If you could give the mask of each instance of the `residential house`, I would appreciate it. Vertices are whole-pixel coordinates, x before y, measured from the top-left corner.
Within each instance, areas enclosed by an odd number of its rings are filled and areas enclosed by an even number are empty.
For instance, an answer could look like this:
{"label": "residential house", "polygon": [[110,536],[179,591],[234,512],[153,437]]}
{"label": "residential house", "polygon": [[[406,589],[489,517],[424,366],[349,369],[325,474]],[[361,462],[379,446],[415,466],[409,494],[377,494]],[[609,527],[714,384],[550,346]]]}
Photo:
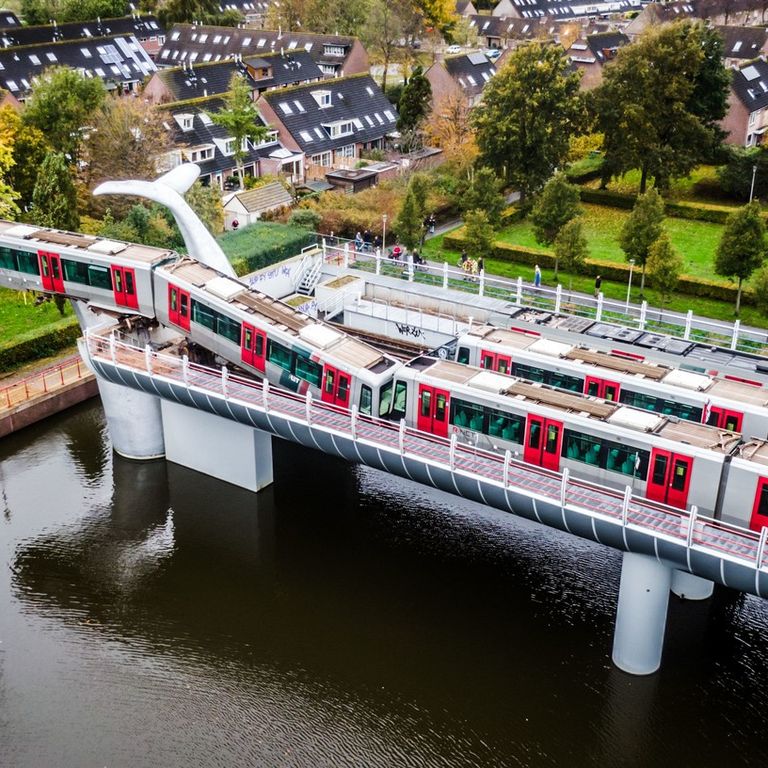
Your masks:
{"label": "residential house", "polygon": [[721,123],[722,129],[727,133],[726,143],[747,147],[755,146],[762,143],[764,134],[768,126],[768,63],[760,58],[739,69],[732,70],[732,79],[728,102],[728,113]]}
{"label": "residential house", "polygon": [[572,63],[582,74],[580,86],[582,90],[590,90],[602,83],[602,69],[605,64],[615,58],[618,49],[630,42],[627,36],[619,32],[605,32],[598,34],[590,35],[585,38],[581,38],[572,43],[567,53]]}
{"label": "residential house", "polygon": [[637,16],[626,25],[623,31],[633,40],[639,36],[650,27],[673,22],[679,19],[694,18],[699,18],[694,2],[690,1],[665,3],[653,2],[646,5]]}
{"label": "residential house", "polygon": [[[159,164],[165,171],[186,161],[196,163],[201,167],[201,182],[224,189],[229,178],[237,175],[237,164],[235,160],[235,141],[224,128],[214,123],[208,114],[218,112],[224,101],[216,96],[163,105],[160,109],[167,118],[163,124],[171,135],[174,147]],[[282,175],[293,181],[300,181],[304,175],[304,158],[302,152],[287,149],[280,144],[276,130],[270,130],[265,139],[258,144],[246,139],[244,145],[246,155],[243,161],[244,175],[259,177],[269,174]]]}
{"label": "residential house", "polygon": [[6,106],[10,106],[18,112],[21,112],[21,103],[7,90],[0,88],[0,108]]}
{"label": "residential house", "polygon": [[231,60],[194,64],[189,61],[181,67],[161,69],[154,73],[143,92],[144,97],[153,103],[173,102],[228,92],[233,74],[238,71],[245,76],[252,90],[254,100],[266,90],[317,81],[323,78],[322,73],[306,51],[301,50],[290,53],[272,53],[257,57],[247,57],[240,61]]}
{"label": "residential house", "polygon": [[101,79],[109,90],[116,90],[122,93],[134,92],[144,80],[157,69],[134,35],[117,35],[117,36],[60,41],[0,49],[0,86],[12,92],[16,98],[23,101],[30,93],[33,81],[45,69],[52,66],[67,66],[82,72],[87,77]]}
{"label": "residential house", "polygon": [[768,30],[764,27],[722,26],[717,26],[717,31],[724,41],[724,62],[727,67],[737,67],[768,52]]}
{"label": "residential house", "polygon": [[486,84],[496,72],[496,64],[483,53],[471,53],[466,55],[452,56],[437,61],[426,70],[425,75],[430,83],[432,91],[432,110],[440,109],[440,104],[450,98],[460,98],[470,107],[478,103]]}
{"label": "residential house", "polygon": [[455,13],[459,16],[469,17],[477,14],[477,10],[470,0],[457,0],[455,9]]}
{"label": "residential house", "polygon": [[0,30],[4,30],[13,28],[22,27],[21,22],[17,15],[11,11],[6,9],[0,10]]}
{"label": "residential house", "polygon": [[288,149],[305,153],[307,157],[307,174],[316,179],[330,169],[339,167],[352,168],[365,150],[384,149],[387,135],[395,131],[397,118],[396,110],[372,78],[367,74],[264,92],[256,103],[264,122],[276,130],[281,143]]}
{"label": "residential house", "polygon": [[231,193],[222,199],[225,217],[225,229],[234,229],[233,223],[237,221],[237,227],[247,226],[256,222],[266,213],[290,207],[293,203],[293,197],[281,182],[275,181],[250,190],[243,190]]}
{"label": "residential house", "polygon": [[369,58],[358,38],[347,36],[299,33],[199,25],[177,24],[170,31],[157,60],[159,66],[177,66],[189,60],[198,61],[221,61],[235,56],[245,58],[272,53],[305,51],[310,55],[326,78],[340,77],[369,72]]}
{"label": "residential house", "polygon": [[643,0],[596,0],[586,3],[582,0],[501,0],[493,9],[493,16],[532,19],[548,17],[557,20],[565,20],[580,17],[604,16],[636,10],[640,10],[644,4]]}
{"label": "residential house", "polygon": [[219,7],[222,13],[228,11],[234,11],[240,14],[246,24],[251,28],[256,28],[260,29],[264,27],[269,9],[273,3],[271,0],[221,0]]}
{"label": "residential house", "polygon": [[135,37],[150,56],[155,57],[165,39],[165,32],[154,16],[135,14],[130,16],[81,22],[55,23],[44,25],[26,26],[0,31],[0,46],[7,48],[12,47],[43,44],[68,40],[80,40],[119,35]]}
{"label": "residential house", "polygon": [[469,25],[477,31],[479,44],[487,48],[503,49],[514,46],[519,43],[543,37],[547,34],[544,24],[538,19],[527,19],[482,15],[473,15]]}

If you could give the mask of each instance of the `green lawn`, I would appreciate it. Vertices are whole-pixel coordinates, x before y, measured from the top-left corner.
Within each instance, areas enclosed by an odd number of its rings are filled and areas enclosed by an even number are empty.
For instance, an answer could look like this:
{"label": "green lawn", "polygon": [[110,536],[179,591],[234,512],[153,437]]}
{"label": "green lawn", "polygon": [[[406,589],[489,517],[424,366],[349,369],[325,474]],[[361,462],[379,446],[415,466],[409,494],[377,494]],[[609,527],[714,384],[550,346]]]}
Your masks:
{"label": "green lawn", "polygon": [[73,315],[72,309],[67,302],[65,309],[65,314],[63,318],[52,301],[45,302],[39,306],[34,306],[35,296],[22,292],[0,288],[0,344],[6,343],[69,324]]}

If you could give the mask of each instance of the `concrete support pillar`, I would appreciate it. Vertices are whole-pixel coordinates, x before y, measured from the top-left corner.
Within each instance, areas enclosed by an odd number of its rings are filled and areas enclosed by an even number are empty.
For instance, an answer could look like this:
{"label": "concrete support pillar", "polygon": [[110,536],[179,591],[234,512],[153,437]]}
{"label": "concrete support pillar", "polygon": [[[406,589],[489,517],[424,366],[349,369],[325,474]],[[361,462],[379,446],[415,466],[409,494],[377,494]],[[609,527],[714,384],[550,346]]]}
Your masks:
{"label": "concrete support pillar", "polygon": [[615,664],[621,669],[632,674],[641,675],[650,674],[658,670],[661,661],[669,595],[672,576],[671,569],[648,556],[624,552],[612,657]]}
{"label": "concrete support pillar", "polygon": [[126,458],[143,460],[160,458],[165,455],[164,435],[159,397],[106,381],[97,376],[99,392],[107,420],[112,446],[117,453]]}
{"label": "concrete support pillar", "polygon": [[690,600],[705,600],[712,596],[714,588],[714,582],[707,580],[684,571],[676,570],[672,570],[671,591],[677,596],[683,599]]}
{"label": "concrete support pillar", "polygon": [[162,418],[166,436],[166,456],[168,460],[248,490],[257,491],[271,484],[273,479],[271,436],[258,430],[209,413],[164,400],[161,404]]}

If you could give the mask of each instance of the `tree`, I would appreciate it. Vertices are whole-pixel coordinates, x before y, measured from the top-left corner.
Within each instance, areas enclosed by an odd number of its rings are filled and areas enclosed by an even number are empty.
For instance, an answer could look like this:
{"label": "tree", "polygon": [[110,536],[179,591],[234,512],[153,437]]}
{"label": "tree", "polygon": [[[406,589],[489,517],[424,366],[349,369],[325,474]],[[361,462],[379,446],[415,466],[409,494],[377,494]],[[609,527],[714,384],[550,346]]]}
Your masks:
{"label": "tree", "polygon": [[478,148],[472,123],[470,117],[470,109],[462,94],[451,92],[449,95],[439,100],[435,105],[425,127],[425,133],[430,144],[441,148],[447,163],[459,166],[458,171],[472,167],[478,155]]}
{"label": "tree", "polygon": [[99,18],[104,19],[122,16],[125,11],[125,4],[120,0],[21,0],[21,14],[27,25],[38,25],[49,24],[52,19],[62,22],[87,21]]}
{"label": "tree", "polygon": [[[267,13],[267,22],[266,27],[269,29],[279,29],[285,32],[295,31],[301,27],[307,8],[308,0],[280,0],[280,2],[270,3]],[[182,4],[186,1],[184,0],[177,0]]]}
{"label": "tree", "polygon": [[397,130],[401,131],[419,129],[430,110],[431,88],[429,80],[425,77],[421,66],[417,66],[413,71],[410,78],[402,91],[398,107],[399,113],[397,123]]}
{"label": "tree", "polygon": [[14,124],[9,114],[6,110],[16,113],[11,107],[5,107],[0,112],[0,217],[14,219],[19,211],[16,202],[19,194],[10,186],[6,180],[14,164],[13,152],[15,135],[14,130]]}
{"label": "tree", "polygon": [[664,306],[677,286],[683,267],[683,260],[673,247],[666,232],[662,232],[658,239],[653,243],[649,251],[647,262],[648,273],[651,284],[660,293],[660,301],[662,312]]}
{"label": "tree", "polygon": [[[746,148],[732,146],[728,148],[728,162],[717,169],[718,182],[723,191],[732,197],[747,202],[752,192],[756,198],[763,197],[768,191],[768,152],[761,147]],[[754,188],[752,186],[754,168]]]}
{"label": "tree", "polygon": [[243,19],[238,11],[221,11],[218,0],[167,0],[157,8],[157,17],[162,27],[168,29],[176,23],[190,23],[197,22],[205,24],[213,24],[227,26],[237,26]]}
{"label": "tree", "polygon": [[619,243],[628,261],[632,260],[642,268],[640,293],[642,297],[644,291],[646,264],[651,246],[661,235],[664,216],[664,204],[662,198],[654,188],[638,197],[631,213],[623,225],[619,238]]}
{"label": "tree", "polygon": [[92,124],[93,117],[106,98],[106,90],[100,78],[88,78],[67,67],[53,67],[44,71],[34,83],[30,97],[27,101],[22,117],[24,123],[37,128],[45,134],[53,150],[65,154],[73,162],[78,156],[84,128]]}
{"label": "tree", "polygon": [[738,279],[738,289],[735,310],[735,315],[739,314],[743,282],[757,269],[762,266],[766,252],[765,225],[762,219],[760,206],[756,200],[739,209],[728,217],[715,257],[715,272],[719,275]]}
{"label": "tree", "polygon": [[[84,142],[83,155],[87,162],[85,174],[89,188],[109,179],[154,179],[156,175],[156,159],[170,148],[170,135],[162,124],[163,119],[159,111],[139,99],[108,99],[100,108],[94,121],[96,128],[90,132]],[[133,204],[124,197],[94,198],[94,203],[98,200],[97,210],[104,210],[105,205],[109,205],[114,212],[125,212]]]}
{"label": "tree", "polygon": [[466,213],[464,218],[465,224],[465,230],[466,252],[470,257],[475,259],[487,256],[491,251],[493,247],[494,237],[494,231],[493,227],[488,220],[487,214],[481,210],[474,210]]}
{"label": "tree", "polygon": [[367,19],[371,4],[370,0],[307,0],[301,20],[303,28],[314,33],[349,35],[358,35],[363,22]]}
{"label": "tree", "polygon": [[716,123],[725,113],[729,79],[720,59],[712,59],[717,50],[717,39],[700,23],[681,21],[649,28],[638,41],[620,49],[615,60],[604,68],[603,84],[593,92],[593,104],[599,129],[604,133],[604,181],[635,168],[641,169],[640,193],[645,192],[649,178],[654,178],[656,187],[667,188],[670,178],[687,175],[719,139]]}
{"label": "tree", "polygon": [[501,218],[506,206],[506,200],[501,190],[502,183],[492,168],[482,167],[473,172],[470,184],[461,200],[462,211],[480,210],[485,212],[489,222],[495,229],[501,226]]}
{"label": "tree", "polygon": [[768,267],[762,267],[751,277],[751,285],[756,304],[760,312],[764,315],[768,315]]}
{"label": "tree", "polygon": [[[568,182],[565,174],[561,172],[554,175],[546,184],[534,205],[530,218],[533,225],[534,236],[539,244],[549,246],[553,244],[563,227],[581,212],[579,188]],[[559,262],[556,250],[555,275],[557,275]]]}
{"label": "tree", "polygon": [[478,32],[477,27],[471,17],[459,16],[454,23],[450,33],[450,37],[454,43],[467,47],[476,47],[478,44]]}
{"label": "tree", "polygon": [[234,156],[241,185],[244,176],[243,161],[248,151],[244,148],[248,138],[255,144],[261,143],[268,131],[267,126],[263,125],[251,97],[251,90],[246,79],[237,71],[232,77],[230,84],[230,91],[225,95],[223,108],[218,113],[208,113],[211,120],[216,124],[224,128],[234,140]]}
{"label": "tree", "polygon": [[444,35],[450,31],[456,19],[454,0],[413,0],[412,5],[419,15],[423,17],[424,23],[427,27],[433,27],[439,30]]}
{"label": "tree", "polygon": [[420,242],[421,232],[423,228],[423,217],[419,214],[418,205],[413,189],[409,187],[402,206],[395,223],[395,229],[399,239],[407,249],[413,249]]}
{"label": "tree", "polygon": [[573,218],[564,224],[557,235],[554,244],[554,249],[556,261],[556,270],[560,261],[569,275],[569,291],[572,291],[573,275],[582,268],[589,253],[586,239],[584,235],[581,220],[577,218]]}
{"label": "tree", "polygon": [[63,153],[50,152],[45,158],[39,170],[37,181],[34,188],[30,216],[33,222],[42,226],[73,231],[78,229],[80,220],[77,208],[77,197],[73,177]]}
{"label": "tree", "polygon": [[366,24],[360,31],[361,37],[368,51],[378,56],[383,66],[382,81],[381,86],[383,91],[386,91],[388,71],[389,67],[403,34],[404,26],[397,3],[392,3],[387,0],[371,0]]}
{"label": "tree", "polygon": [[525,206],[530,195],[540,188],[567,156],[570,137],[576,133],[583,117],[582,102],[579,96],[579,75],[569,71],[570,63],[563,50],[557,46],[533,42],[512,51],[507,62],[486,86],[482,102],[476,109],[473,116],[481,162],[502,172],[506,180],[520,191],[521,204]]}
{"label": "tree", "polygon": [[209,231],[214,235],[222,233],[224,229],[224,212],[220,192],[212,186],[205,186],[197,180],[185,195],[185,199]]}
{"label": "tree", "polygon": [[18,196],[17,203],[23,208],[28,207],[31,201],[38,170],[50,148],[43,132],[31,126],[23,124],[19,112],[7,105],[0,109],[0,146],[12,152],[12,164],[6,168],[7,181]]}

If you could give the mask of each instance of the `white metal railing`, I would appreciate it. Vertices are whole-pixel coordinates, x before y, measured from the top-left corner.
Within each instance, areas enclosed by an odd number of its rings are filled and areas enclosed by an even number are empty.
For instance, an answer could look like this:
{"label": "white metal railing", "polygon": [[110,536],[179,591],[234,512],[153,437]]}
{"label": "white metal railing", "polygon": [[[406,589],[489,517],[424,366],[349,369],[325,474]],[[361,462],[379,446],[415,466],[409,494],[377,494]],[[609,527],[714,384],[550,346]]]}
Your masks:
{"label": "white metal railing", "polygon": [[760,569],[765,569],[767,528],[759,533],[698,515],[695,507],[688,512],[635,496],[629,486],[623,492],[528,464],[513,458],[509,450],[504,453],[488,451],[410,428],[402,421],[398,424],[314,400],[309,392],[304,397],[273,387],[265,380],[260,382],[231,373],[224,367],[218,369],[191,363],[184,357],[159,353],[148,345],[144,348],[119,340],[115,334],[86,332],[86,347],[91,358],[205,391],[209,394],[238,402],[262,412],[367,443],[383,451],[394,452],[508,488],[518,489],[590,517],[608,520],[712,554]]}

